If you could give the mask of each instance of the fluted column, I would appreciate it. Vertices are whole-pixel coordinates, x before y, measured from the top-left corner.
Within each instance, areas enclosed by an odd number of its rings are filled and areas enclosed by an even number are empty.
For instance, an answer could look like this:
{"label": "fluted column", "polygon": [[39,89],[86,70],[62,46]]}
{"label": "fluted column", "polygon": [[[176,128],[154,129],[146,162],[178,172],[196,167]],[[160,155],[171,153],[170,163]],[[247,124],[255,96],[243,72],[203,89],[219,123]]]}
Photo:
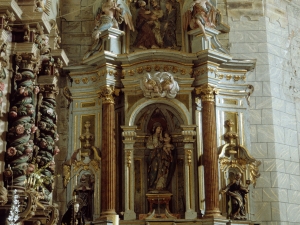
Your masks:
{"label": "fluted column", "polygon": [[196,89],[196,93],[200,94],[202,102],[202,121],[203,143],[203,164],[204,168],[205,190],[205,217],[221,217],[219,206],[219,195],[218,172],[218,155],[216,137],[216,129],[215,106],[215,89],[211,86],[206,84]]}
{"label": "fluted column", "polygon": [[101,218],[108,218],[112,216],[116,215],[115,206],[116,208],[116,156],[115,133],[115,117],[114,100],[113,96],[114,88],[113,86],[105,86],[101,88],[99,93],[102,100],[102,152],[101,175]]}

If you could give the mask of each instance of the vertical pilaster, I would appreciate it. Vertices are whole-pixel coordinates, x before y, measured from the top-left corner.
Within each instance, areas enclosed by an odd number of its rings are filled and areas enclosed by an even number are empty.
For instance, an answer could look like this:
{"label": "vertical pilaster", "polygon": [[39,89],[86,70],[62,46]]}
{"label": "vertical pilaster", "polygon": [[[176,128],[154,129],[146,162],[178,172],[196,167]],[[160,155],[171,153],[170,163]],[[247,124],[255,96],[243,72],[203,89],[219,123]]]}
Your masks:
{"label": "vertical pilaster", "polygon": [[114,86],[105,86],[101,88],[99,93],[102,100],[102,152],[101,175],[101,214],[100,219],[116,220],[116,190],[116,155],[115,132],[115,114],[114,103],[115,105],[113,94],[114,90]]}
{"label": "vertical pilaster", "polygon": [[124,160],[125,160],[124,167],[125,177],[124,175],[125,181],[125,205],[124,220],[135,220],[136,218],[136,214],[134,211],[134,187],[135,189],[134,182],[134,162],[133,158],[134,154],[134,148],[136,132],[136,126],[122,126],[123,131],[122,135],[124,138],[123,142],[125,147],[124,150],[125,155]]}
{"label": "vertical pilaster", "polygon": [[218,155],[216,137],[216,129],[215,106],[215,89],[208,84],[205,84],[200,87],[196,89],[196,93],[200,94],[202,102],[202,121],[203,143],[203,164],[204,168],[205,190],[205,218],[214,217],[221,217],[219,206],[219,195],[218,172]]}
{"label": "vertical pilaster", "polygon": [[196,131],[195,130],[196,126],[194,125],[181,125],[183,138],[185,154],[185,184],[186,202],[186,206],[185,219],[196,219],[197,217],[197,213],[195,210],[195,188],[194,179],[195,181],[194,172],[194,163],[193,159],[194,151],[194,143],[195,141],[194,136],[196,135]]}

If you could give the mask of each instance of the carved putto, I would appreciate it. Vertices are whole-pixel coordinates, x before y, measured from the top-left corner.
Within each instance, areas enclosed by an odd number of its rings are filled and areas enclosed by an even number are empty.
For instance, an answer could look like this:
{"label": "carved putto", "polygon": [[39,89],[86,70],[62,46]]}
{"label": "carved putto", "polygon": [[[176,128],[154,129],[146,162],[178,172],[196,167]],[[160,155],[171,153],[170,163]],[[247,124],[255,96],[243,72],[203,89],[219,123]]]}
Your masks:
{"label": "carved putto", "polygon": [[175,82],[173,75],[167,72],[159,72],[152,75],[148,73],[146,73],[140,82],[141,90],[142,88],[145,97],[150,98],[158,97],[175,98],[179,90],[179,86],[177,82],[176,80]]}

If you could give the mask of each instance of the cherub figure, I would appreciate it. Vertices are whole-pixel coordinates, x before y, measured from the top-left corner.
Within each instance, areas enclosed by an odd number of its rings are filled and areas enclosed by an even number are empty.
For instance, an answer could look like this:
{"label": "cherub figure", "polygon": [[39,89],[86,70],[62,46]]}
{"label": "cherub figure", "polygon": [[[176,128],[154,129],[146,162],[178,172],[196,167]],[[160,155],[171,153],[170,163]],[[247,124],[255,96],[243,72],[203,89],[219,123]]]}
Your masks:
{"label": "cherub figure", "polygon": [[172,156],[171,151],[174,150],[174,146],[175,145],[171,144],[171,135],[167,132],[165,132],[164,135],[163,139],[164,143],[163,148],[164,152],[171,157],[171,162],[172,160]]}
{"label": "cherub figure", "polygon": [[216,28],[216,15],[220,12],[208,1],[210,0],[192,0],[192,2],[188,0],[187,6],[185,3],[184,10],[184,28],[187,30],[189,26],[191,30],[195,29],[200,28],[206,39],[207,39],[205,31],[205,26],[212,28]]}

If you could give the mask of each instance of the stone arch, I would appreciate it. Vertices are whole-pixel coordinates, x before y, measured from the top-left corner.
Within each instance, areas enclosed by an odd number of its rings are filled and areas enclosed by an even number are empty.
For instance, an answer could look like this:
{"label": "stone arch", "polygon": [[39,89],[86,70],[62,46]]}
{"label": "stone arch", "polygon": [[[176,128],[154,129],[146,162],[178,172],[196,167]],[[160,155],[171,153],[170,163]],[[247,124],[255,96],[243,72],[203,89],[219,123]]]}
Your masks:
{"label": "stone arch", "polygon": [[128,116],[124,122],[130,126],[133,126],[143,114],[141,112],[145,111],[146,108],[151,105],[165,105],[167,109],[169,109],[176,117],[181,119],[182,124],[186,125],[190,125],[192,121],[191,120],[190,112],[189,111],[184,104],[179,101],[175,99],[151,99],[147,100],[146,102],[144,98],[136,102],[131,108],[128,112]]}

